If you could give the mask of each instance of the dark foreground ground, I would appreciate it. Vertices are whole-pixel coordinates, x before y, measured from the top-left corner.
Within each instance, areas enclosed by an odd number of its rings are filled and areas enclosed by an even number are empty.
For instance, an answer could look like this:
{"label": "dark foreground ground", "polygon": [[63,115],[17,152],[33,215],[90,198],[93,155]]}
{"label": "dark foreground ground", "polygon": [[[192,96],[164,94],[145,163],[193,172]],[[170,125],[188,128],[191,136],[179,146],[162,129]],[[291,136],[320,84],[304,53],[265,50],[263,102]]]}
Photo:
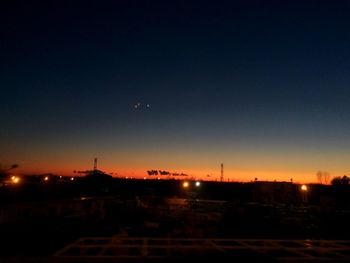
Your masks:
{"label": "dark foreground ground", "polygon": [[[301,192],[299,185],[287,183],[251,183],[245,184],[233,183],[203,182],[199,188],[192,182],[189,188],[183,189],[181,181],[145,180],[116,180],[107,184],[80,181],[69,184],[28,184],[20,186],[3,186],[0,193],[1,197],[0,231],[1,239],[1,262],[42,261],[58,262],[64,258],[52,256],[80,238],[88,237],[123,238],[135,238],[140,237],[178,239],[231,239],[244,240],[248,239],[269,240],[350,240],[350,212],[348,204],[349,188],[338,189],[328,186],[311,185],[307,194]],[[237,254],[246,259],[250,257],[257,257],[262,261],[264,254],[243,250]],[[201,253],[189,254],[185,257],[201,256],[218,258],[217,254],[203,249]],[[79,258],[65,258],[65,262],[72,260],[77,263]],[[234,257],[225,253],[219,257]],[[151,259],[143,257],[142,261]],[[268,261],[274,258],[269,256]]]}

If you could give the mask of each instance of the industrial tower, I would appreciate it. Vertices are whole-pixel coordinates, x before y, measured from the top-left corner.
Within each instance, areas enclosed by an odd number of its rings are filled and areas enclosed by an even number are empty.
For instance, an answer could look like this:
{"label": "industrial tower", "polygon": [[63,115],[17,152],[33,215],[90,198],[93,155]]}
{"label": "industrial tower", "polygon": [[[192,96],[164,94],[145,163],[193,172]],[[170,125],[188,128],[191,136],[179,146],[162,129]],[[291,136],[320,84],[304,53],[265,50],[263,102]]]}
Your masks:
{"label": "industrial tower", "polygon": [[96,171],[97,169],[97,158],[94,158],[94,165],[93,170]]}

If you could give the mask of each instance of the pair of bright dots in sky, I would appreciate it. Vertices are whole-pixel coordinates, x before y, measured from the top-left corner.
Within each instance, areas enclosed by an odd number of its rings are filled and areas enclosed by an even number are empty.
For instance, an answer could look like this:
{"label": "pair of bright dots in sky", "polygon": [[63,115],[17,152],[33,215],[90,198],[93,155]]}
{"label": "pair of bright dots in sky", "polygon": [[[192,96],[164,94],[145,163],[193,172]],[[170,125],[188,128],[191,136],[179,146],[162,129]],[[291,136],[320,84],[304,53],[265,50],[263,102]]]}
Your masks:
{"label": "pair of bright dots in sky", "polygon": [[145,104],[145,106],[143,106],[143,103],[142,105],[139,101],[138,103],[134,104],[134,109],[143,108],[141,107],[150,108],[150,104]]}

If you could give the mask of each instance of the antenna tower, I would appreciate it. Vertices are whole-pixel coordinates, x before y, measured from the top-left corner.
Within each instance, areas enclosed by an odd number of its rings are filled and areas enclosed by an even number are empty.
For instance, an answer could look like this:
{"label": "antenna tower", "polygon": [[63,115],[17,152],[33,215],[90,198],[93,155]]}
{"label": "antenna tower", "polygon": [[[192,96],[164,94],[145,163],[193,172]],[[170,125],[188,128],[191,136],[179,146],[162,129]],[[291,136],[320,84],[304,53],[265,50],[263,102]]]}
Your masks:
{"label": "antenna tower", "polygon": [[97,169],[97,158],[94,158],[94,166],[93,170],[96,171]]}
{"label": "antenna tower", "polygon": [[224,165],[225,164],[221,163],[221,176],[220,181],[223,182],[224,176]]}

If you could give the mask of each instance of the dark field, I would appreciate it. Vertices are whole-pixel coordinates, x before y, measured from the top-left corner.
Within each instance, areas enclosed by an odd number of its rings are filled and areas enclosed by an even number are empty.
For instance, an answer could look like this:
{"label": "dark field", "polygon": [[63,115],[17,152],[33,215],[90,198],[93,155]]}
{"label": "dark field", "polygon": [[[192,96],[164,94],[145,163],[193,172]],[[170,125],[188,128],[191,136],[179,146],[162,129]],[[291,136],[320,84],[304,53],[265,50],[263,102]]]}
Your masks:
{"label": "dark field", "polygon": [[131,237],[200,239],[219,238],[242,239],[271,239],[298,240],[302,239],[343,240],[349,239],[350,232],[349,187],[342,187],[319,185],[309,185],[307,193],[302,192],[298,184],[279,182],[230,183],[214,182],[202,182],[198,187],[191,181],[188,188],[184,188],[181,180],[130,180],[114,179],[108,182],[91,182],[80,178],[72,182],[53,182],[47,183],[29,182],[18,185],[5,185],[1,187],[1,210],[0,233],[3,240],[1,258],[32,257],[50,257],[66,246],[83,237]]}

